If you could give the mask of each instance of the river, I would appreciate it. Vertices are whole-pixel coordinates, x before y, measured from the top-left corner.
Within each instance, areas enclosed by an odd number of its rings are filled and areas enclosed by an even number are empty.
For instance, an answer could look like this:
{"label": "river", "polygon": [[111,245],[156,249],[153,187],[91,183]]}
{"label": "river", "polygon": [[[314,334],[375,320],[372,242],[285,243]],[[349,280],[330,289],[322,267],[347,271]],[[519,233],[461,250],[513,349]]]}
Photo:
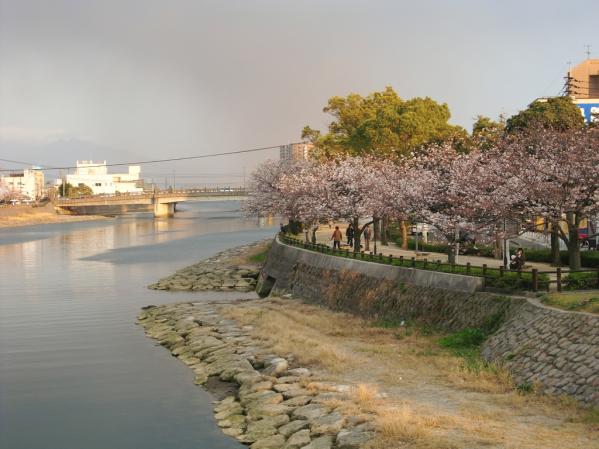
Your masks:
{"label": "river", "polygon": [[241,218],[237,202],[189,203],[172,219],[155,220],[150,215],[122,217],[116,220],[35,226],[0,230],[0,448],[5,449],[200,449],[241,448],[240,444],[221,433],[214,421],[211,395],[193,385],[193,372],[145,336],[141,327],[135,325],[136,317],[143,305],[213,298],[224,293],[173,293],[147,290],[146,285],[183,267],[224,249],[272,236],[276,228]]}

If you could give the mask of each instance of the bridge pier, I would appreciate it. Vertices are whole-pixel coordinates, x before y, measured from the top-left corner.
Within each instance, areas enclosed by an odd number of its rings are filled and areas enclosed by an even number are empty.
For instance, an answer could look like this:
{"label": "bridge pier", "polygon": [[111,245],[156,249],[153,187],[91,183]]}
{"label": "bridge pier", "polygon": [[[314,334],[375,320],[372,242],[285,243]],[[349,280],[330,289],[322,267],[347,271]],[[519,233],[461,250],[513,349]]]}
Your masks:
{"label": "bridge pier", "polygon": [[154,203],[154,217],[158,218],[165,217],[173,217],[175,210],[175,204],[177,204],[173,202],[171,203]]}

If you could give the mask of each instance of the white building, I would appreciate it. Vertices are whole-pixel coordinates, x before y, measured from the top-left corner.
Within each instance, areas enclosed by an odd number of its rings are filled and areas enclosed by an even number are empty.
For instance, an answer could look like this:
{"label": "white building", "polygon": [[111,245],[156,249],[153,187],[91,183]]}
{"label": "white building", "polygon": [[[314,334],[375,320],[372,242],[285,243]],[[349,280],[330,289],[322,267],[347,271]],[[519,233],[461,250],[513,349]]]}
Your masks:
{"label": "white building", "polygon": [[0,186],[9,191],[23,196],[30,200],[40,200],[44,195],[44,175],[42,171],[37,169],[24,169],[22,173],[13,173],[0,177]]}
{"label": "white building", "polygon": [[101,163],[96,163],[92,161],[77,161],[76,166],[76,172],[73,174],[67,174],[66,181],[73,186],[78,186],[82,184],[90,187],[94,194],[136,193],[143,191],[140,178],[140,166],[128,166],[128,173],[109,174],[107,169],[106,160]]}

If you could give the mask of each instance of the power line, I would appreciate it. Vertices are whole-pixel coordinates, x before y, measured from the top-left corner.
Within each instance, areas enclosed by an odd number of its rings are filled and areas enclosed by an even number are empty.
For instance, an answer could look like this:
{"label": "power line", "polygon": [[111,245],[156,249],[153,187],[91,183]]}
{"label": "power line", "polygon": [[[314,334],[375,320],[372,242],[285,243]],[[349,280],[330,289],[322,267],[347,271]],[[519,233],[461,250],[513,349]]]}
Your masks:
{"label": "power line", "polygon": [[0,161],[5,162],[13,163],[23,165],[34,166],[37,165],[29,162],[27,162],[19,161],[6,159],[0,158]]}
{"label": "power line", "polygon": [[[280,148],[281,145],[275,145],[273,146],[268,146],[234,151],[192,156],[150,160],[105,164],[99,164],[89,165],[86,167],[110,167],[132,165],[141,165],[159,163],[181,161],[198,159],[221,156],[248,153],[268,150],[271,149]],[[77,169],[77,166],[64,166],[60,167],[46,167],[38,169],[44,171]],[[0,169],[0,172],[12,171],[15,169]],[[9,161],[7,162],[21,163],[23,162]],[[29,165],[36,165],[34,164],[26,164]]]}

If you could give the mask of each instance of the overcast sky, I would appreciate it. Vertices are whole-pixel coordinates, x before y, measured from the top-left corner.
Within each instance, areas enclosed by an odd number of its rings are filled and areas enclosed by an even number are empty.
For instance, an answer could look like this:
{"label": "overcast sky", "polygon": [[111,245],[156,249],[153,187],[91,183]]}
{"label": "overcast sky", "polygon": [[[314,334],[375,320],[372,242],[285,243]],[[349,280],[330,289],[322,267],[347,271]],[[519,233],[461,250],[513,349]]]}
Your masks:
{"label": "overcast sky", "polygon": [[[537,97],[559,93],[569,60],[576,64],[585,58],[585,44],[591,44],[594,57],[598,56],[599,1],[595,0],[435,0],[402,1],[292,0],[0,0],[0,158],[50,165],[73,164],[76,159],[107,159],[112,162],[203,154],[280,144],[299,140],[303,125],[325,129],[329,118],[321,111],[329,97],[356,92],[365,95],[391,84],[402,97],[429,96],[450,106],[452,122],[470,129],[476,115],[513,114]],[[278,150],[242,156],[231,156],[185,163],[144,166],[141,173],[160,181],[176,172],[180,182],[200,184],[225,180],[240,181],[244,168],[248,173],[258,161],[278,155]],[[19,166],[0,161],[2,168]],[[201,180],[188,177],[200,173]]]}

